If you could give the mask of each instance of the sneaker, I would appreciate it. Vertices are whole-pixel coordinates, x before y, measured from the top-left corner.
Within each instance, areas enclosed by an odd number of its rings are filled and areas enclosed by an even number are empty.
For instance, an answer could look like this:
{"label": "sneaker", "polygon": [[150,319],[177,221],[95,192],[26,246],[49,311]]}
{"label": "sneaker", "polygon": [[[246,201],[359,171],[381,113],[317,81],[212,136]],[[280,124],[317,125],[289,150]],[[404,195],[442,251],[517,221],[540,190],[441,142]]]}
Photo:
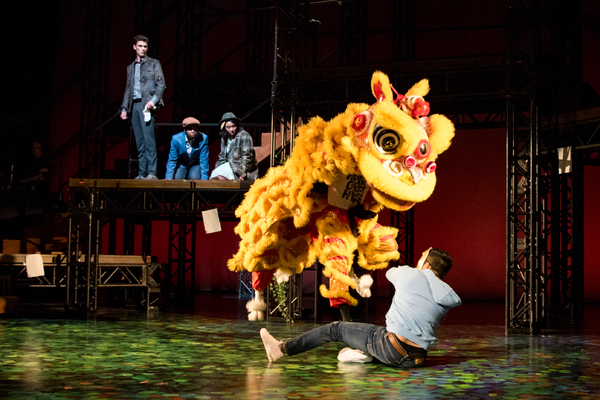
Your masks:
{"label": "sneaker", "polygon": [[354,349],[348,347],[343,349],[339,353],[337,358],[340,362],[363,363],[367,363],[372,361],[373,357],[365,353],[360,350]]}
{"label": "sneaker", "polygon": [[142,179],[151,180],[158,180],[157,176],[153,174],[150,174],[146,177]]}
{"label": "sneaker", "polygon": [[260,335],[264,345],[267,355],[269,362],[273,362],[280,358],[284,355],[280,348],[282,341],[278,341],[268,333],[268,332],[264,327],[260,331]]}
{"label": "sneaker", "polygon": [[138,175],[139,176],[137,176],[133,179],[137,180],[141,180],[146,178],[143,177]]}

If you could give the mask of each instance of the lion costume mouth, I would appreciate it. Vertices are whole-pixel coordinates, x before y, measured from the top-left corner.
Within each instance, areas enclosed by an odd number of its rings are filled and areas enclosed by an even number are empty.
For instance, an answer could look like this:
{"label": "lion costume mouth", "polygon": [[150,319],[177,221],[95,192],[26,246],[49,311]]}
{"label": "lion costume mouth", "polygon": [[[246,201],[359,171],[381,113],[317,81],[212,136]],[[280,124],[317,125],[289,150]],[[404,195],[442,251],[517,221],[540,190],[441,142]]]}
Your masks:
{"label": "lion costume mouth", "polygon": [[396,211],[405,211],[411,208],[417,203],[425,200],[430,196],[434,189],[436,181],[435,173],[427,174],[426,179],[422,179],[417,183],[413,183],[411,179],[408,180],[401,176],[394,176],[386,169],[385,169],[381,160],[371,153],[363,152],[359,158],[359,168],[369,184],[373,198],[379,203],[386,207]]}
{"label": "lion costume mouth", "polygon": [[378,202],[385,205],[387,207],[396,211],[406,211],[413,207],[416,203],[411,201],[401,200],[387,194],[371,186],[372,194],[373,198]]}

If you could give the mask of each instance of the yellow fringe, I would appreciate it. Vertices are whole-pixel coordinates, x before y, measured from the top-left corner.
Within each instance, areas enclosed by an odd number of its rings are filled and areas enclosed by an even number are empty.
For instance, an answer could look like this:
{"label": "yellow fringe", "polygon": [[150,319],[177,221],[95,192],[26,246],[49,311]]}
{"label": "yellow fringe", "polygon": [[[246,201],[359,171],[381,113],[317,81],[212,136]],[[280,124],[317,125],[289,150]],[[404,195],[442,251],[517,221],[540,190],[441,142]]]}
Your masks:
{"label": "yellow fringe", "polygon": [[325,285],[321,285],[320,288],[320,292],[323,298],[342,298],[348,301],[349,301],[352,306],[356,306],[358,304],[358,300],[353,297],[346,291],[329,291],[326,287]]}

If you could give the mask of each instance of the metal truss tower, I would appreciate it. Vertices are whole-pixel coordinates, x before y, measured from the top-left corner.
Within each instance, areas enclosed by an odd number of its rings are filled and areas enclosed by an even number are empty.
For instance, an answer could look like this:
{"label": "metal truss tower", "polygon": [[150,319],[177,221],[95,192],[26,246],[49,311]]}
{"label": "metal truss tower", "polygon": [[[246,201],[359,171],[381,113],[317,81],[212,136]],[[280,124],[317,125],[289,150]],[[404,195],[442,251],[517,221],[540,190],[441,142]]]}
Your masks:
{"label": "metal truss tower", "polygon": [[581,216],[581,204],[578,199],[582,192],[576,162],[570,176],[560,175],[557,160],[551,156],[556,153],[558,143],[540,127],[543,116],[553,114],[566,106],[559,101],[545,102],[548,98],[560,99],[581,81],[581,49],[576,46],[582,41],[576,32],[580,27],[580,2],[554,1],[543,2],[533,0],[511,8],[509,15],[507,72],[506,77],[507,109],[507,232],[506,333],[537,333],[548,327],[567,311],[573,321],[581,318],[581,307],[583,292],[583,258],[576,254],[583,254],[583,231],[573,225],[573,221]]}
{"label": "metal truss tower", "polygon": [[102,136],[101,126],[107,119],[111,113],[116,115],[116,109],[110,102],[108,98],[108,70],[110,55],[109,47],[110,35],[112,1],[92,0],[87,0],[85,5],[86,11],[85,17],[83,74],[80,125],[79,156],[79,177],[98,177],[103,173],[105,148],[106,144]]}
{"label": "metal truss tower", "polygon": [[348,2],[341,2],[340,7],[340,19],[341,23],[340,30],[340,66],[344,66],[364,65],[367,55],[367,18],[368,14],[367,5],[367,0],[356,0]]}
{"label": "metal truss tower", "polygon": [[398,0],[393,2],[393,14],[395,23],[393,25],[394,30],[393,39],[393,59],[396,61],[413,61],[415,56],[415,45],[416,19],[415,2],[408,0]]}
{"label": "metal truss tower", "polygon": [[584,293],[584,228],[583,197],[584,190],[583,179],[585,165],[600,165],[600,138],[597,133],[600,129],[600,109],[595,109],[568,113],[542,119],[541,130],[542,134],[540,159],[541,185],[541,200],[544,212],[541,216],[541,257],[546,278],[545,282],[549,323],[579,321],[583,315]]}
{"label": "metal truss tower", "polygon": [[146,36],[149,40],[152,57],[159,59],[160,29],[161,23],[164,16],[161,9],[162,0],[136,0],[135,29],[135,34],[141,34]]}
{"label": "metal truss tower", "polygon": [[194,311],[195,279],[196,263],[196,244],[197,220],[188,218],[175,218],[169,220],[169,235],[170,241],[168,255],[169,260],[165,274],[165,291],[167,295],[165,302],[168,307],[173,301],[176,307],[180,307],[189,308],[192,315]]}
{"label": "metal truss tower", "polygon": [[272,38],[271,25],[271,13],[270,0],[248,0],[247,28],[246,67],[247,71],[263,71],[268,69],[269,65],[270,43]]}
{"label": "metal truss tower", "polygon": [[[274,46],[273,61],[273,78],[271,84],[271,148],[270,167],[283,164],[293,149],[296,132],[297,75],[299,70],[299,50],[298,45],[299,31],[304,31],[306,24],[305,18],[309,5],[309,1],[301,4],[299,0],[276,0],[274,19],[275,21],[273,42]],[[280,146],[278,145],[277,132],[280,132]]]}
{"label": "metal truss tower", "polygon": [[[393,60],[403,62],[414,60],[416,43],[415,36],[416,19],[415,6],[415,2],[408,0],[393,1],[393,14],[395,23],[393,25],[394,29],[393,40]],[[399,231],[397,236],[398,250],[400,254],[400,259],[392,264],[396,266],[401,265],[414,265],[414,208],[404,212],[391,211],[391,220],[392,226],[398,228]]]}
{"label": "metal truss tower", "polygon": [[180,120],[185,111],[189,112],[189,107],[196,95],[194,92],[192,82],[201,72],[202,46],[202,38],[204,26],[204,10],[207,3],[203,0],[183,0],[178,3],[176,18],[176,34],[175,57],[174,65],[175,69],[174,94],[173,121]]}

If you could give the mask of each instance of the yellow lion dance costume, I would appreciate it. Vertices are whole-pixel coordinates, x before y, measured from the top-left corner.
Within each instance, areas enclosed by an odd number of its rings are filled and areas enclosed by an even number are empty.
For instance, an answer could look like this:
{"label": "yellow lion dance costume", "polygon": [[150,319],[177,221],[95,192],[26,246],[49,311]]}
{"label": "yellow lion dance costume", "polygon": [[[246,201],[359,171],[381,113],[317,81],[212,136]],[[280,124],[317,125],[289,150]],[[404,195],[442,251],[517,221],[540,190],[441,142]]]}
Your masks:
{"label": "yellow lion dance costume", "polygon": [[265,176],[254,183],[235,213],[240,222],[234,231],[241,237],[239,250],[227,263],[231,271],[251,271],[256,295],[247,305],[250,320],[263,320],[266,307],[263,294],[275,272],[285,280],[293,271],[300,273],[318,260],[324,266],[323,273],[330,278],[329,288],[322,284],[319,292],[335,307],[343,303],[356,305],[358,301],[349,294],[349,287],[356,289],[362,297],[370,296],[371,277],[367,275],[359,279],[353,274],[352,265],[356,250],[358,265],[368,270],[384,269],[390,261],[399,259],[396,240],[398,229],[377,224],[377,214],[386,207],[398,211],[405,211],[432,195],[436,182],[436,157],[448,148],[454,135],[454,125],[443,115],[429,115],[429,104],[422,99],[429,91],[428,81],[424,78],[403,95],[397,93],[384,73],[377,71],[372,75],[371,88],[376,100],[375,104],[349,104],[344,112],[329,121],[316,116],[299,129],[292,155],[283,166],[271,168]]}

